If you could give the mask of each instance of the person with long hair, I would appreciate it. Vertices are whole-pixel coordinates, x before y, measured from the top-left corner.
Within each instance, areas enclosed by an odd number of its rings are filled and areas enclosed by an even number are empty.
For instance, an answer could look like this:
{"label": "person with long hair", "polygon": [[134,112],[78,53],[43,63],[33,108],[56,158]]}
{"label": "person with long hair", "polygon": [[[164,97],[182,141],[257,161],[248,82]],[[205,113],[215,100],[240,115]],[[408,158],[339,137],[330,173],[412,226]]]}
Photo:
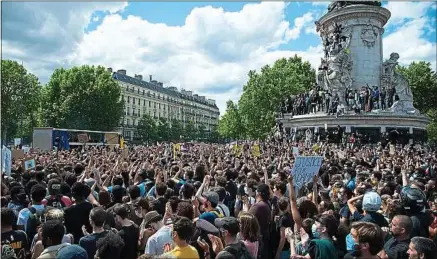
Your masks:
{"label": "person with long hair", "polygon": [[249,251],[253,258],[257,258],[258,254],[259,243],[260,231],[260,227],[257,218],[252,214],[245,212],[241,212],[239,218],[240,224],[240,228],[239,237],[245,245]]}

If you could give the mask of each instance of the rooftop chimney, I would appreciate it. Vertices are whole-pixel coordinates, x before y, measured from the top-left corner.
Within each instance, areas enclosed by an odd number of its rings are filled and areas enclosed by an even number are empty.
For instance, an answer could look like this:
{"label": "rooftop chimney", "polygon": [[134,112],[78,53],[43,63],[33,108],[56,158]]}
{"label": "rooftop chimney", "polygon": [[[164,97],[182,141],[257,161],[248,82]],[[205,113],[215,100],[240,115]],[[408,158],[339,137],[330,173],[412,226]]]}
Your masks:
{"label": "rooftop chimney", "polygon": [[107,71],[111,73],[113,72],[113,71],[111,67],[109,67],[108,69],[107,67]]}
{"label": "rooftop chimney", "polygon": [[124,75],[126,75],[126,70],[124,69],[120,69],[116,71],[118,72],[117,73]]}
{"label": "rooftop chimney", "polygon": [[149,82],[152,82],[152,75],[149,75]]}
{"label": "rooftop chimney", "polygon": [[141,81],[143,80],[143,76],[141,75],[139,75],[135,74],[135,78]]}

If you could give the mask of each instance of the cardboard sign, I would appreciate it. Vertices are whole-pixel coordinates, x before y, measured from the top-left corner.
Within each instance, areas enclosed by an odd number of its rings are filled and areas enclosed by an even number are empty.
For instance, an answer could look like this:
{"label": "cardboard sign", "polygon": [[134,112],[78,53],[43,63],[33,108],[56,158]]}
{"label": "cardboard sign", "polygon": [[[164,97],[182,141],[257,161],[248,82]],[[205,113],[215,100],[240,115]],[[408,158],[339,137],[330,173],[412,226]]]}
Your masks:
{"label": "cardboard sign", "polygon": [[323,161],[323,156],[298,156],[295,161],[291,172],[293,176],[295,186],[298,190],[302,187],[307,183],[311,181],[314,176],[317,175]]}
{"label": "cardboard sign", "polygon": [[78,141],[81,143],[87,143],[89,139],[87,134],[85,133],[83,134],[79,134],[78,137]]}
{"label": "cardboard sign", "polygon": [[35,164],[35,159],[29,159],[31,160],[26,160],[24,163],[25,170],[30,170],[34,168],[35,168],[36,162]]}
{"label": "cardboard sign", "polygon": [[18,150],[12,150],[12,158],[17,160],[18,159],[23,159],[25,155],[24,152],[24,150],[20,149],[16,149]]}
{"label": "cardboard sign", "polygon": [[14,141],[14,145],[17,146],[21,144],[21,138],[15,138]]}

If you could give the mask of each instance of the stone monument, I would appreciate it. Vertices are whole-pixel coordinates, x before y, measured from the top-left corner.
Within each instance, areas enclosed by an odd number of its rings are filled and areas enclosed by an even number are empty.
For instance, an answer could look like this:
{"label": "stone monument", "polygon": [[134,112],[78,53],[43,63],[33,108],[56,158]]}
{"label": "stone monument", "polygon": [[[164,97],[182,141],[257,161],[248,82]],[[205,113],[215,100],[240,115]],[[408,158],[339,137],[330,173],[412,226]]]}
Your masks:
{"label": "stone monument", "polygon": [[390,11],[382,7],[380,1],[334,1],[328,7],[328,12],[315,23],[323,45],[323,56],[317,72],[317,84],[341,104],[345,103],[346,93],[350,91],[359,93],[365,87],[372,89],[379,95],[382,91],[388,95],[388,106],[384,109],[379,107],[370,111],[366,110],[359,114],[350,114],[346,113],[340,117],[333,118],[326,114],[319,113],[291,116],[284,115],[281,121],[286,129],[296,129],[300,128],[304,131],[309,127],[314,127],[315,131],[323,125],[326,131],[328,126],[340,125],[345,126],[346,133],[351,132],[351,128],[372,128],[377,129],[381,132],[385,132],[387,128],[404,128],[408,129],[409,134],[413,134],[414,130],[424,131],[429,119],[413,107],[413,95],[406,79],[395,70],[399,57],[399,53],[391,53],[389,60],[383,61],[383,45],[382,36],[384,32],[384,26],[391,17]]}

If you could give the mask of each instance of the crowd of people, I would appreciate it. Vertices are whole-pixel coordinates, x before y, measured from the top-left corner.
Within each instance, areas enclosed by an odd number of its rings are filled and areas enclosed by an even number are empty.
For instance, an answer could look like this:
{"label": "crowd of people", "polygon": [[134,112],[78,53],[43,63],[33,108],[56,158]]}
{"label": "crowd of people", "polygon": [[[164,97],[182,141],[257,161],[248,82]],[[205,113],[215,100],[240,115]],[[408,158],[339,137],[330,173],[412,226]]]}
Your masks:
{"label": "crowd of people", "polygon": [[[1,198],[1,258],[119,259],[153,258],[214,259],[302,259],[372,258],[387,259],[435,259],[437,255],[437,189],[436,185],[437,165],[437,151],[425,146],[375,145],[358,145],[354,146],[323,142],[318,143],[318,148],[313,148],[285,139],[280,141],[274,139],[264,142],[242,142],[238,152],[229,144],[192,144],[184,151],[175,153],[171,143],[129,147],[128,152],[113,147],[91,147],[43,152],[31,149],[24,159],[31,157],[37,162],[33,170],[24,170],[22,159],[14,160],[11,175],[2,174]],[[297,153],[301,156],[323,156],[323,162],[315,177],[301,188],[296,188],[296,176],[291,173]],[[253,144],[260,146],[259,155],[250,151]]]}
{"label": "crowd of people", "polygon": [[377,86],[364,86],[359,89],[347,89],[342,93],[332,93],[329,91],[322,89],[318,84],[309,91],[295,96],[291,96],[285,99],[281,107],[281,114],[288,113],[294,115],[314,114],[320,112],[324,112],[330,115],[341,115],[347,112],[354,114],[358,114],[380,109],[383,110],[390,108],[396,99],[395,89],[385,89],[383,86],[380,90]]}

